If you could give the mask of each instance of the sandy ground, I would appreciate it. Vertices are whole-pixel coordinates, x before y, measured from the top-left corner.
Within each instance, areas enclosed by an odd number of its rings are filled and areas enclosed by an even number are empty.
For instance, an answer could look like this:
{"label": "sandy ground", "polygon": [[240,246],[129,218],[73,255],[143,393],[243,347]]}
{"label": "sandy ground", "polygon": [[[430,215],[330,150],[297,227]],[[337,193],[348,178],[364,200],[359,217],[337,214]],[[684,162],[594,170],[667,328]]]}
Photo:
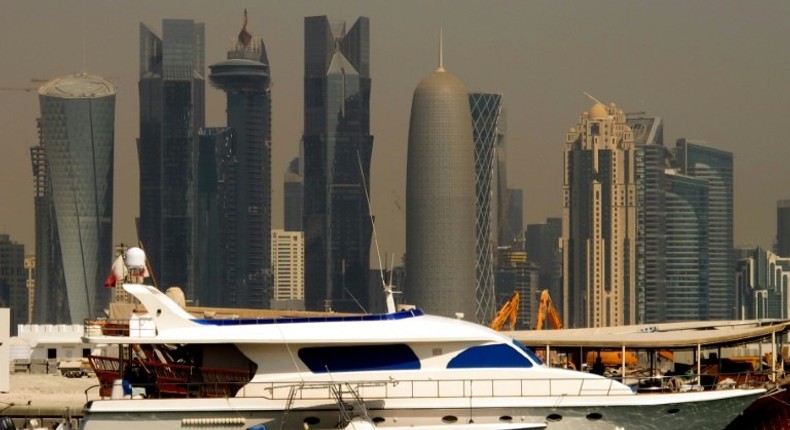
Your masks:
{"label": "sandy ground", "polygon": [[76,378],[68,378],[57,375],[11,373],[10,378],[10,393],[0,393],[0,412],[11,403],[15,409],[28,405],[32,408],[58,408],[69,407],[73,409],[81,409],[87,400],[94,400],[99,398],[98,381],[95,376]]}

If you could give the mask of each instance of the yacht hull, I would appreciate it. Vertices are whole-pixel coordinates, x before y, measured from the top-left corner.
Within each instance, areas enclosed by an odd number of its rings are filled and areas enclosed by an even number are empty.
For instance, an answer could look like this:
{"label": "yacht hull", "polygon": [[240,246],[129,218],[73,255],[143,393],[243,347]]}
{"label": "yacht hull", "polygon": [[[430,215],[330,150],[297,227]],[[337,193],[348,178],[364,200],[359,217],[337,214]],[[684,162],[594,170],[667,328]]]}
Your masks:
{"label": "yacht hull", "polygon": [[[729,391],[625,396],[608,396],[589,399],[582,398],[530,397],[526,406],[524,399],[513,398],[465,399],[390,399],[365,402],[368,415],[378,428],[427,428],[439,425],[471,423],[510,426],[521,423],[528,425],[544,422],[549,430],[587,429],[592,430],[676,430],[684,428],[699,430],[722,430],[759,396],[764,394],[764,390],[727,390]],[[291,410],[285,410],[282,404],[259,398],[232,398],[225,399],[102,400],[87,404],[80,428],[84,430],[123,430],[143,426],[165,430],[180,430],[191,427],[206,429],[233,428],[248,428],[257,424],[264,424],[269,429],[300,429],[306,427],[316,429],[334,429],[344,424],[337,403],[295,401]]]}

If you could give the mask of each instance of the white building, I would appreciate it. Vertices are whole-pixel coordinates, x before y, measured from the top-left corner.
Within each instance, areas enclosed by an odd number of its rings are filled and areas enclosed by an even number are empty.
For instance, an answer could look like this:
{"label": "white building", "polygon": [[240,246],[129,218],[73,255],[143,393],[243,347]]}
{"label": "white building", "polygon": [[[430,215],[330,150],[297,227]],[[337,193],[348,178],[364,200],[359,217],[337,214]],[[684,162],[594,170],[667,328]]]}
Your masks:
{"label": "white building", "polygon": [[271,232],[271,244],[272,266],[274,285],[271,309],[285,309],[304,310],[304,268],[305,264],[304,251],[304,233],[300,231],[287,231],[275,228]]}

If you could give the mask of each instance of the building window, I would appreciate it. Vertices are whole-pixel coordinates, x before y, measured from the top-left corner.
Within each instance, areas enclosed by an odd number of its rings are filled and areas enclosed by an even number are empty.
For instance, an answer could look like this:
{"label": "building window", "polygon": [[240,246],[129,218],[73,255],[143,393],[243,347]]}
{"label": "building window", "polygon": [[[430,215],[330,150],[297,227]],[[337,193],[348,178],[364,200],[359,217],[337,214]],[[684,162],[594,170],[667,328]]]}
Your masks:
{"label": "building window", "polygon": [[54,348],[48,348],[47,351],[47,358],[50,359],[56,359],[57,357],[57,350]]}

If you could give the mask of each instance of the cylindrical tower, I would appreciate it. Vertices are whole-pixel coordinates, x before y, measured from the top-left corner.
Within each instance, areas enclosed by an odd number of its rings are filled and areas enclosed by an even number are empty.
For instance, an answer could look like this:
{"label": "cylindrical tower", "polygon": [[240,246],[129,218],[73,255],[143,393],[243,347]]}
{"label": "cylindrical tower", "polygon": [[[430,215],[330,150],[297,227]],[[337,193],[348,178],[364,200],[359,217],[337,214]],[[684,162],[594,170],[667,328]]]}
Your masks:
{"label": "cylindrical tower", "polygon": [[39,89],[41,117],[40,124],[50,176],[58,244],[63,263],[63,274],[67,292],[71,324],[83,323],[84,319],[99,315],[109,300],[109,291],[101,287],[113,257],[112,238],[113,193],[115,85],[104,78],[85,74],[78,74],[50,81]]}
{"label": "cylindrical tower", "polygon": [[455,316],[462,312],[465,319],[474,320],[476,312],[475,273],[475,232],[474,207],[475,203],[474,152],[468,90],[459,78],[441,68],[426,78],[416,87],[413,97],[409,134],[407,170],[407,216],[406,224],[407,238],[407,296],[410,302],[431,314]]}
{"label": "cylindrical tower", "polygon": [[[207,232],[217,236],[223,253],[220,257],[224,274],[218,285],[204,284],[201,293],[204,302],[216,306],[228,306],[261,308],[268,307],[271,296],[269,281],[270,264],[271,180],[271,114],[270,67],[263,39],[253,39],[246,29],[246,9],[244,25],[226,60],[210,66],[210,81],[213,86],[227,92],[227,126],[233,130],[232,161],[224,162],[217,160],[217,165],[223,165],[225,170],[219,173],[224,195],[215,197],[223,203],[219,232]],[[224,288],[226,292],[219,294],[217,288]],[[220,150],[216,153],[225,156],[227,152]],[[236,179],[232,183],[226,179],[231,176]]]}

